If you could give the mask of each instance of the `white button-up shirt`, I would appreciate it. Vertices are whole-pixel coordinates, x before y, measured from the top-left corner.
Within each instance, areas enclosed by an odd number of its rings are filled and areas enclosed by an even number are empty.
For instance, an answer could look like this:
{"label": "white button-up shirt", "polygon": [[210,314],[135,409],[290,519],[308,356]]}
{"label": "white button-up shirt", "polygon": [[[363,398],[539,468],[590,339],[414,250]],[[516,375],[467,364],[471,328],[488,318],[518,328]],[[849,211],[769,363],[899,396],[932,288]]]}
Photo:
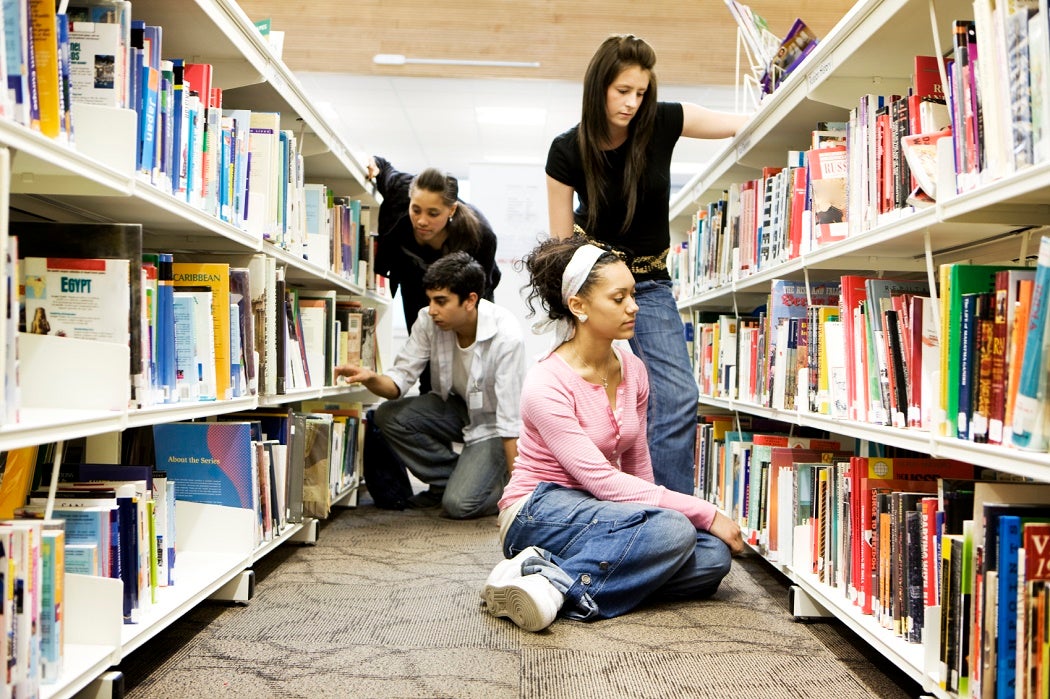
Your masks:
{"label": "white button-up shirt", "polygon": [[[478,302],[476,337],[468,384],[468,394],[478,391],[481,395],[480,407],[470,395],[462,397],[468,407],[469,423],[464,429],[464,442],[468,444],[492,437],[517,438],[521,430],[520,395],[524,374],[524,341],[520,324],[509,311],[483,299]],[[402,397],[416,381],[429,362],[431,368],[432,391],[446,401],[451,391],[456,332],[438,328],[430,317],[426,307],[419,311],[407,341],[395,358],[393,367],[385,373],[398,386]]]}

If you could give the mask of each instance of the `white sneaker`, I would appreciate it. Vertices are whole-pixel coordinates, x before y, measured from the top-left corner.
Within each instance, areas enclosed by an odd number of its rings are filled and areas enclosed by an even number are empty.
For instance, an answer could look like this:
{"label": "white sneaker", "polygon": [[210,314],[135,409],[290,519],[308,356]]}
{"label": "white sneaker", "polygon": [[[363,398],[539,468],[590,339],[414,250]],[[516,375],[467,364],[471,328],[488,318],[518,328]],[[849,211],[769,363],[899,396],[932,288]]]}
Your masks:
{"label": "white sneaker", "polygon": [[[542,552],[537,547],[529,546],[510,559],[506,559],[496,564],[485,583],[485,588],[492,585],[504,583],[523,576],[522,567],[525,560],[532,557],[544,557]],[[480,595],[484,599],[484,588]]]}
{"label": "white sneaker", "polygon": [[485,585],[483,596],[488,612],[494,616],[507,617],[525,631],[537,632],[547,628],[555,619],[564,602],[564,595],[557,590],[548,579],[539,574],[531,574]]}

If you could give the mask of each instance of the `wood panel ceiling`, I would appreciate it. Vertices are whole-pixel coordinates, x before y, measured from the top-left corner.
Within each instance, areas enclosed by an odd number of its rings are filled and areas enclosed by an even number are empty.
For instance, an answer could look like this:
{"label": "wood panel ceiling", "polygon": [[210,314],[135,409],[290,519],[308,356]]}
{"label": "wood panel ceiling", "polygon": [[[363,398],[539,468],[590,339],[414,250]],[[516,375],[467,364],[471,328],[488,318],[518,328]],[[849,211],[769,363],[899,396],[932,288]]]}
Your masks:
{"label": "wood panel ceiling", "polygon": [[[293,71],[321,71],[373,75],[460,78],[512,77],[575,81],[581,80],[589,58],[603,39],[611,33],[633,33],[650,41],[659,56],[656,71],[661,84],[704,85],[730,85],[735,82],[736,26],[723,0],[589,0],[556,2],[541,0],[461,0],[447,3],[430,0],[354,0],[348,3],[331,0],[239,0],[239,4],[252,21],[270,17],[274,29],[285,31],[284,60]],[[822,38],[854,3],[846,0],[756,0],[748,4],[765,19],[774,35],[783,36],[799,16]],[[540,62],[540,68],[507,68],[415,65],[383,66],[373,64],[373,55],[383,53],[425,58]]]}

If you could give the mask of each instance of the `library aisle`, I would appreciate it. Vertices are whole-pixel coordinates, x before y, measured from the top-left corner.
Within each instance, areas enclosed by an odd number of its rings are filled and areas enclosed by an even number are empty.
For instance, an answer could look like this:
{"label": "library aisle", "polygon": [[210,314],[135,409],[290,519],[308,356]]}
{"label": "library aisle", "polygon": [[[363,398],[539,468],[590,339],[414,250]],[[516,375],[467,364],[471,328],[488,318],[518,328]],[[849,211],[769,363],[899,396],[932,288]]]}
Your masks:
{"label": "library aisle", "polygon": [[357,509],[343,510],[324,523],[316,547],[283,546],[259,563],[254,598],[245,607],[205,602],[122,662],[127,699],[230,696],[243,697],[475,697],[489,699],[520,697],[582,698],[655,697],[767,699],[810,697],[907,699],[921,694],[903,675],[885,675],[881,668],[897,671],[837,622],[795,622],[787,611],[787,590],[756,557],[738,558],[714,600],[653,606],[616,619],[589,624],[558,619],[548,631],[534,635],[485,613],[477,593],[499,555],[495,518],[459,522],[440,517],[437,510],[386,511],[375,508],[365,496]]}

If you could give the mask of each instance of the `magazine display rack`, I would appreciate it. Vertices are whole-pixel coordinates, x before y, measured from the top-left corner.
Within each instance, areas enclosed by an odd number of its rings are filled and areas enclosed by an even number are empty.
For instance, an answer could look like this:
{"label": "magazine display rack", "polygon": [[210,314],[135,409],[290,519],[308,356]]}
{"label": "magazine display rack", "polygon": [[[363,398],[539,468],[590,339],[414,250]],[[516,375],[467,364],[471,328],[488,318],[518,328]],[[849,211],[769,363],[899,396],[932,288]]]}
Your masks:
{"label": "magazine display rack", "polygon": [[[17,224],[9,223],[11,209],[58,222],[128,222],[141,224],[148,249],[269,255],[288,271],[288,279],[298,285],[357,298],[378,310],[377,333],[390,333],[386,298],[201,211],[136,176],[134,165],[135,114],[133,110],[78,106],[75,113],[76,147],[60,143],[0,116],[0,247],[7,249],[8,235],[17,235]],[[42,685],[41,697],[72,697],[201,601],[238,582],[260,557],[315,523],[293,525],[258,548],[254,542],[252,511],[180,501],[177,511],[179,552],[177,584],[160,590],[160,597],[138,624],[122,624],[121,580],[70,574],[66,576],[64,669],[57,683]],[[317,399],[342,398],[369,400],[360,388],[327,386],[278,395],[254,395],[228,400],[129,407],[128,346],[23,334],[19,351],[22,372],[20,420],[0,426],[0,451],[122,431],[127,429]],[[359,163],[242,10],[231,0],[134,0],[133,17],[163,27],[163,54],[213,64],[225,107],[280,112],[282,128],[296,132],[304,157],[306,182],[323,182],[334,192],[377,206],[363,163]],[[0,366],[11,345],[6,328],[0,328]],[[0,306],[8,301],[10,283],[0,284]]]}
{"label": "magazine display rack", "polygon": [[[973,18],[974,3],[954,0],[908,0],[865,0],[858,2],[772,95],[768,96],[755,116],[712,162],[671,200],[672,233],[684,236],[697,205],[716,200],[729,184],[760,177],[762,168],[784,165],[789,150],[805,150],[818,121],[841,121],[864,94],[907,95],[916,55],[937,55],[951,47],[952,20]],[[699,309],[732,312],[752,308],[769,293],[771,279],[818,280],[851,273],[904,271],[927,274],[931,288],[936,288],[935,262],[958,260],[993,261],[1031,258],[1038,248],[1038,227],[1050,224],[1050,162],[1044,161],[956,195],[941,187],[936,204],[803,254],[797,258],[680,301],[679,307],[685,314]],[[920,430],[877,426],[803,411],[770,409],[742,401],[703,396],[701,405],[780,420],[790,424],[812,427],[868,443],[890,445],[938,457],[950,458],[1043,482],[1050,481],[1050,454],[1027,452],[1001,446],[973,443]],[[818,582],[815,576],[780,562],[772,564],[793,581],[793,595],[805,594],[806,601],[794,600],[794,608],[836,617],[932,694],[946,699],[957,696],[941,688],[936,648],[907,643],[864,614],[839,590]],[[927,629],[938,624],[929,618]]]}

